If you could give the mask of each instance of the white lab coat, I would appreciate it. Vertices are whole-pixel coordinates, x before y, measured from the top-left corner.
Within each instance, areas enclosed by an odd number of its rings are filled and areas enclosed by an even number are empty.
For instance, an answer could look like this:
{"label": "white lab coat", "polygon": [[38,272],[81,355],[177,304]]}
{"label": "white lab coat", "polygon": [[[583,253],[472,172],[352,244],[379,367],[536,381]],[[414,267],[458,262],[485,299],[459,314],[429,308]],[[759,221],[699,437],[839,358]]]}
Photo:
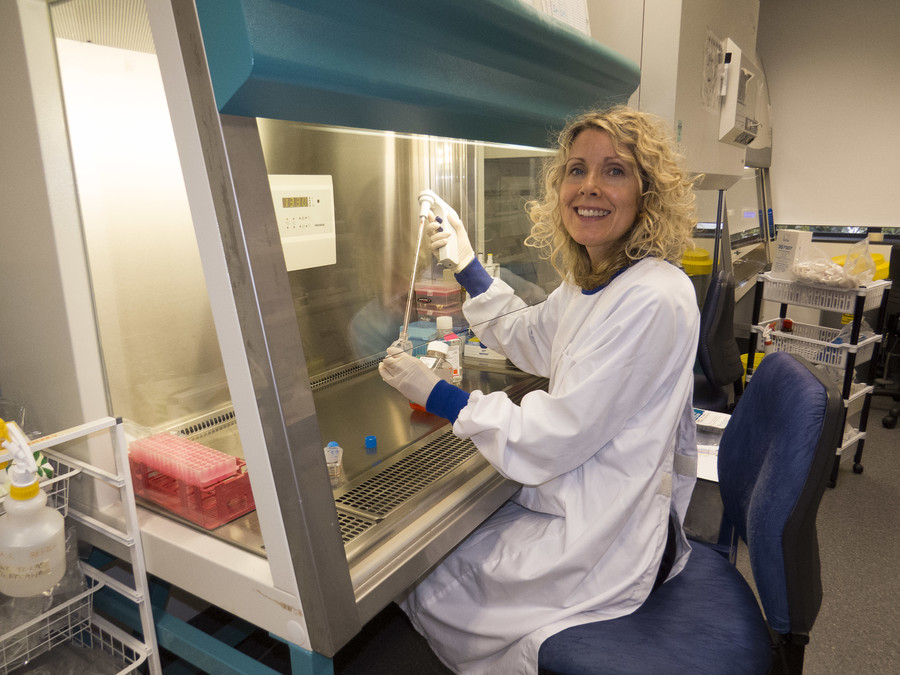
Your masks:
{"label": "white lab coat", "polygon": [[[684,272],[666,262],[648,258],[630,267],[599,292],[590,295],[565,282],[541,304],[528,309],[501,280],[494,280],[487,292],[468,300],[463,311],[484,344],[504,352],[519,369],[549,378],[549,390],[530,392],[515,406],[504,393],[473,392],[452,428],[457,436],[472,439],[480,452],[501,474],[524,485],[517,494],[454,550],[400,605],[443,662],[459,673],[537,673],[537,651],[545,638],[569,626],[626,615],[642,605],[655,581],[666,539],[670,508],[682,523],[695,480],[696,448],[691,402],[699,317],[693,287]],[[690,548],[679,527],[677,557],[670,578],[682,570]]]}

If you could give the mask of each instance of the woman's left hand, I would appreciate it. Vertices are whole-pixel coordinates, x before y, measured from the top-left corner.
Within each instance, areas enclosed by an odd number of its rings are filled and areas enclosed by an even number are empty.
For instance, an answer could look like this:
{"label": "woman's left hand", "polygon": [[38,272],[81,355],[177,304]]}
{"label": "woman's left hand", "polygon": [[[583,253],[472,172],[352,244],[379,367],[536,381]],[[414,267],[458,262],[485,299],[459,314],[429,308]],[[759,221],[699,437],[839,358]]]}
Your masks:
{"label": "woman's left hand", "polygon": [[385,382],[398,390],[412,402],[424,407],[432,390],[440,379],[424,362],[417,358],[396,347],[390,347],[386,350],[388,355],[379,366],[379,372]]}

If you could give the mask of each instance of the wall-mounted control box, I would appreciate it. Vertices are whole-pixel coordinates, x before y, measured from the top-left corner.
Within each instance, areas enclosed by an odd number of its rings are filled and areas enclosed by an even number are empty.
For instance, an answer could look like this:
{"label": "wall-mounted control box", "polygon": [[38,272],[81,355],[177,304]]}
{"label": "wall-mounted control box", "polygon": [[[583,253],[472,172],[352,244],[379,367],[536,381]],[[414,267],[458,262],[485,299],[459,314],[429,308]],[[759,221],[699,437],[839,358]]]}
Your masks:
{"label": "wall-mounted control box", "polygon": [[269,179],[278,226],[288,272],[336,263],[336,242],[333,187],[331,175],[270,175]]}

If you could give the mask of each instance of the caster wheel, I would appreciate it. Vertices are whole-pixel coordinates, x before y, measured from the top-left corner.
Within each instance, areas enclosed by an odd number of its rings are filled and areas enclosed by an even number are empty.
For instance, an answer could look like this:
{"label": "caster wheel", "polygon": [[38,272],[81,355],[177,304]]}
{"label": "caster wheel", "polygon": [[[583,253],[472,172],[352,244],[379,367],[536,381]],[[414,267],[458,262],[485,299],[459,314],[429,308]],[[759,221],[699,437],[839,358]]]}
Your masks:
{"label": "caster wheel", "polygon": [[864,469],[862,465],[858,463],[854,463],[853,468],[853,472],[856,474],[862,474]]}
{"label": "caster wheel", "polygon": [[898,420],[898,416],[888,415],[882,419],[882,423],[883,427],[890,429],[895,428]]}

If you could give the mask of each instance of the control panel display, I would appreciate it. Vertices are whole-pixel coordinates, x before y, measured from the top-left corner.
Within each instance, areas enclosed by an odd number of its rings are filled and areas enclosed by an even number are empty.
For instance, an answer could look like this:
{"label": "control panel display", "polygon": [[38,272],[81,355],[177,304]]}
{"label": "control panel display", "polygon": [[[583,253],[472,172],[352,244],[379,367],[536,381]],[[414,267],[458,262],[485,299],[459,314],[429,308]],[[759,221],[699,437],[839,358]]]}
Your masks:
{"label": "control panel display", "polygon": [[288,271],[303,269],[336,263],[336,241],[332,176],[326,175],[270,175],[269,179],[278,226]]}

